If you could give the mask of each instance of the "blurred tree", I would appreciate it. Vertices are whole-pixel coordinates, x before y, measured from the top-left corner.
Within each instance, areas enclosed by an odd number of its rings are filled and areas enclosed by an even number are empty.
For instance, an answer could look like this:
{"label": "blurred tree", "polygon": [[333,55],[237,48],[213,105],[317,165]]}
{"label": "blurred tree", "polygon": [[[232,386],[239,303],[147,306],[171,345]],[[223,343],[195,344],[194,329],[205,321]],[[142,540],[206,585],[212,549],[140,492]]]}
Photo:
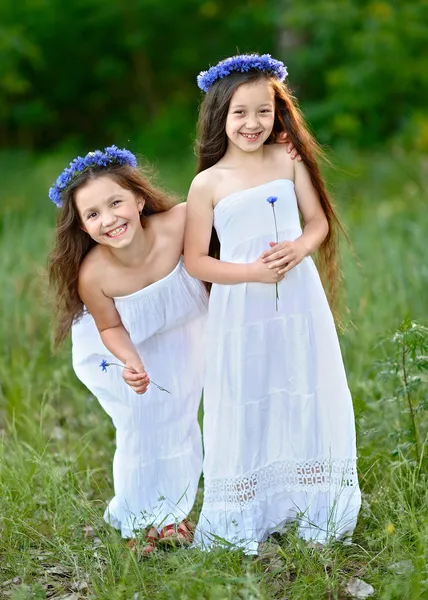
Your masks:
{"label": "blurred tree", "polygon": [[[183,111],[188,117],[186,123],[188,129],[192,127],[198,94],[195,81],[197,73],[208,64],[239,50],[273,51],[272,12],[264,0],[252,0],[246,4],[233,0],[219,0],[203,2],[196,0],[128,0],[124,2],[117,0],[75,0],[71,3],[64,3],[60,0],[28,0],[18,3],[13,0],[3,0],[0,9],[0,19],[6,40],[0,46],[0,65],[10,65],[0,84],[0,144],[45,147],[74,136],[106,143],[124,136],[124,132],[151,128],[157,116],[172,123],[176,120],[183,123]],[[15,31],[19,31],[21,43],[15,40]]]}
{"label": "blurred tree", "polygon": [[428,0],[314,0],[309,4],[284,0],[281,5],[280,20],[283,26],[279,39],[279,53],[286,57],[290,66],[290,78],[300,99],[304,100],[305,111],[317,132],[326,142],[344,138],[359,144],[375,144],[400,133],[404,134],[412,129],[417,114],[420,118],[428,99],[428,62],[425,48],[428,37]]}
{"label": "blurred tree", "polygon": [[287,0],[201,0],[74,0],[71,4],[59,0],[1,0],[0,12],[0,145],[45,148],[73,138],[81,144],[126,143],[130,138],[137,147],[140,140],[155,153],[190,145],[199,96],[194,79],[198,72],[228,55],[249,51],[269,52],[284,60],[290,70],[290,82],[321,141],[332,142],[339,138],[355,143],[375,144],[390,136],[403,135],[417,142],[421,148],[428,144],[428,123],[424,114],[428,85],[428,64],[423,50],[427,34],[428,0],[353,0],[312,0],[309,4]]}

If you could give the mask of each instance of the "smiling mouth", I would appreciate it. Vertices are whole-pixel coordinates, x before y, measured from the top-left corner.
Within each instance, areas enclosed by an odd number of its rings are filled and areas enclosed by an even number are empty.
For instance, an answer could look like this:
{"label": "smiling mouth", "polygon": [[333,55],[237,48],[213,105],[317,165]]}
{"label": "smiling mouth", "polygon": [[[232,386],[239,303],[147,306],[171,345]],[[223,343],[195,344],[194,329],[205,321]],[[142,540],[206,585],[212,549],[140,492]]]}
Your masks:
{"label": "smiling mouth", "polygon": [[254,141],[258,139],[262,134],[262,132],[260,132],[252,134],[242,133],[241,131],[240,135],[241,135],[246,139],[250,141]]}
{"label": "smiling mouth", "polygon": [[116,238],[123,234],[127,229],[127,224],[125,224],[110,231],[105,234],[103,234],[110,238]]}

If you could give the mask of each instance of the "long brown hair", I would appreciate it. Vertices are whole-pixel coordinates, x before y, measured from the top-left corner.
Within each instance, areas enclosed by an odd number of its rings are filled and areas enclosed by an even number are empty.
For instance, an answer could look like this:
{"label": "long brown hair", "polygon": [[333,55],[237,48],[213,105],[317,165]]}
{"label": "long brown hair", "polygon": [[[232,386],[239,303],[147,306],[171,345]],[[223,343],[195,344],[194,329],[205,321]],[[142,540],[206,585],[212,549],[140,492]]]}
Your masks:
{"label": "long brown hair", "polygon": [[96,243],[88,234],[81,229],[81,221],[75,203],[75,194],[78,189],[85,185],[88,181],[107,174],[126,190],[130,190],[137,198],[143,198],[145,202],[141,217],[141,221],[143,228],[147,216],[170,209],[175,203],[174,198],[152,184],[141,169],[125,165],[110,165],[106,167],[99,167],[91,168],[81,173],[62,194],[62,206],[56,222],[54,247],[48,258],[48,269],[49,283],[55,292],[56,300],[56,314],[57,320],[55,336],[55,348],[66,337],[74,320],[79,318],[83,312],[83,304],[78,293],[78,282],[79,270],[83,260]]}
{"label": "long brown hair", "polygon": [[[320,158],[325,158],[322,149],[308,130],[296,100],[286,84],[279,82],[276,78],[259,71],[251,71],[243,73],[233,73],[215,82],[208,91],[200,107],[196,148],[198,158],[197,173],[203,171],[217,163],[225,154],[227,149],[226,122],[231,98],[238,87],[243,84],[265,79],[270,83],[275,95],[275,117],[273,131],[266,143],[273,143],[278,133],[286,131],[290,140],[301,157],[310,174],[312,183],[317,192],[329,226],[328,234],[317,251],[317,262],[321,277],[326,287],[333,314],[338,317],[337,298],[341,277],[341,273],[338,264],[338,233],[344,231],[328,193],[321,175],[318,162]],[[220,243],[213,227],[209,255],[219,259]]]}

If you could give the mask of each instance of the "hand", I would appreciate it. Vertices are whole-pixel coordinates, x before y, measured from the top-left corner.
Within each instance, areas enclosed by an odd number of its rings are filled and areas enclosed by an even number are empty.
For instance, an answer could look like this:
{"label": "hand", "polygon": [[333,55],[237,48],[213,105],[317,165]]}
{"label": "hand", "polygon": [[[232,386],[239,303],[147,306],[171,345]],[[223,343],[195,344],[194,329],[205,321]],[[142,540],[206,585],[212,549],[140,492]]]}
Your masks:
{"label": "hand", "polygon": [[277,270],[269,267],[269,265],[262,260],[262,255],[255,261],[249,265],[251,277],[249,281],[261,283],[277,283],[283,279],[284,275],[280,275]]}
{"label": "hand", "polygon": [[142,362],[136,359],[132,359],[125,362],[125,367],[122,372],[122,377],[127,384],[138,394],[144,394],[147,390],[150,380]]}
{"label": "hand", "polygon": [[282,144],[287,144],[287,151],[290,155],[290,157],[293,161],[296,157],[299,162],[303,161],[302,160],[301,156],[297,153],[292,141],[289,141],[287,132],[282,132],[278,134],[277,134],[276,138],[275,143]]}
{"label": "hand", "polygon": [[278,273],[279,276],[283,276],[294,267],[299,264],[308,253],[304,244],[301,239],[295,240],[297,241],[270,242],[271,249],[264,252],[261,256],[263,262],[268,265],[268,267]]}

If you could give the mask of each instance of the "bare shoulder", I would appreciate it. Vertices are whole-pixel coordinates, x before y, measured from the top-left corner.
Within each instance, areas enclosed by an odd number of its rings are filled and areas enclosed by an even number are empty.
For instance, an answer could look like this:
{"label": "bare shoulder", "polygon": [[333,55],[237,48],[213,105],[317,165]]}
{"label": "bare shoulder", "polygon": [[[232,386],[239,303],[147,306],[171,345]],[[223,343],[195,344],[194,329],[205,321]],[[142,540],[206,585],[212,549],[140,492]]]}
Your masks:
{"label": "bare shoulder", "polygon": [[287,144],[274,143],[266,146],[266,150],[268,153],[268,157],[276,163],[284,168],[284,167],[289,168],[294,170],[294,163],[297,161],[293,161],[290,154],[287,150]]}
{"label": "bare shoulder", "polygon": [[164,220],[172,223],[185,219],[186,209],[186,202],[179,202],[171,208],[165,212],[159,213],[159,216],[163,216]]}
{"label": "bare shoulder", "polygon": [[218,182],[218,170],[215,166],[198,173],[192,182],[189,191],[188,200],[190,203],[194,199],[204,200],[208,202],[213,201],[216,182]]}
{"label": "bare shoulder", "polygon": [[101,275],[104,271],[104,267],[106,266],[106,259],[102,247],[96,244],[88,253],[83,260],[79,270],[78,283],[79,291],[87,289],[89,287],[101,287]]}
{"label": "bare shoulder", "polygon": [[163,225],[169,233],[175,234],[176,233],[182,235],[184,231],[185,224],[186,218],[186,202],[180,202],[168,210],[164,212],[159,214],[159,216],[162,220]]}

